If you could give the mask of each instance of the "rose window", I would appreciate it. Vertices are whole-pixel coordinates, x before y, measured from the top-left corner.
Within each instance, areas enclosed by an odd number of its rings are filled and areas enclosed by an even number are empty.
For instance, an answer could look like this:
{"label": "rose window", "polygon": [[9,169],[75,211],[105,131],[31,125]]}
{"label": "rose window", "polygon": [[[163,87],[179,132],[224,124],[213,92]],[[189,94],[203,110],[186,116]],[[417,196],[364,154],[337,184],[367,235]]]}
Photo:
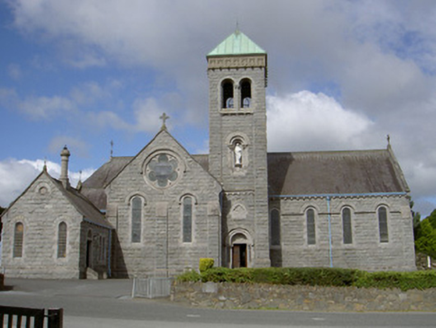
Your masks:
{"label": "rose window", "polygon": [[179,175],[179,169],[178,160],[174,157],[168,154],[159,154],[150,160],[147,165],[146,172],[146,177],[154,186],[163,188],[170,186],[178,179]]}

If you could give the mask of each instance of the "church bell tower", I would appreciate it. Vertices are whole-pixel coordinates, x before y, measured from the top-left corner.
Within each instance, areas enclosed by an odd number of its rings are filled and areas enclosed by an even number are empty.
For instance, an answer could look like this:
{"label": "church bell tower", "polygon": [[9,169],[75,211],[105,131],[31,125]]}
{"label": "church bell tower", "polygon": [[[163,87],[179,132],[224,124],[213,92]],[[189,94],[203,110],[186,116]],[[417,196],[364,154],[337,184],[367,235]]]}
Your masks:
{"label": "church bell tower", "polygon": [[270,266],[269,249],[267,153],[265,88],[267,84],[267,53],[240,31],[236,30],[207,55],[209,87],[209,136],[210,140],[209,171],[223,185],[223,255],[223,264],[232,267],[261,267]]}

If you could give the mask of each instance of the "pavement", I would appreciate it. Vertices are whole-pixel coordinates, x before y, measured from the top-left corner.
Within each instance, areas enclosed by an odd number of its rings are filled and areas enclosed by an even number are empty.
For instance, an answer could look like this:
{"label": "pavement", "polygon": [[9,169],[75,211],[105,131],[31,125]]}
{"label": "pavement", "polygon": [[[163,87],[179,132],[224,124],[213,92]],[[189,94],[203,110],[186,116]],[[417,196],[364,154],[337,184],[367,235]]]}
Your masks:
{"label": "pavement", "polygon": [[64,308],[64,328],[80,328],[84,327],[101,328],[121,327],[126,328],[153,327],[168,328],[178,327],[235,328],[260,327],[403,327],[435,327],[436,313],[313,313],[309,312],[242,310],[220,310],[195,308],[171,302],[167,299],[131,299],[133,281],[125,279],[93,280],[54,280],[20,279],[5,279],[6,290],[0,292],[0,305],[39,308]]}

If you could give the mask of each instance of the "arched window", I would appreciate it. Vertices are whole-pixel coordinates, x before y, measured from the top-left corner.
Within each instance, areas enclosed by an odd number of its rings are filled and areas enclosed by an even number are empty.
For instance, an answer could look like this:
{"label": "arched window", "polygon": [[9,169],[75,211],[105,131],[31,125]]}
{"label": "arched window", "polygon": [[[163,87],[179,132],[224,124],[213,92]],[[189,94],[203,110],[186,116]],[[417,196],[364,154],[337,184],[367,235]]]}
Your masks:
{"label": "arched window", "polygon": [[13,257],[17,258],[21,258],[22,256],[23,249],[24,235],[24,228],[23,224],[19,222],[20,223],[16,223],[15,227],[14,236],[14,240]]}
{"label": "arched window", "polygon": [[65,258],[66,256],[67,242],[67,226],[65,222],[61,222],[58,227],[58,246],[57,257],[60,258]]}
{"label": "arched window", "polygon": [[131,203],[131,239],[132,243],[137,243],[141,242],[141,238],[142,218],[142,213],[143,201],[141,197],[136,196],[132,198]]}
{"label": "arched window", "polygon": [[280,231],[280,214],[278,210],[274,208],[271,212],[271,216],[270,220],[271,228],[270,226],[271,232],[271,245],[274,246],[280,246],[280,238],[281,240]]}
{"label": "arched window", "polygon": [[249,80],[247,79],[246,79],[241,82],[241,108],[250,108],[251,104],[251,84]]}
{"label": "arched window", "polygon": [[387,212],[387,208],[383,206],[378,208],[378,216],[379,228],[379,232],[380,242],[385,243],[389,241],[388,231]]}
{"label": "arched window", "polygon": [[187,196],[183,198],[183,204],[182,202],[183,210],[183,241],[184,243],[188,243],[192,242],[192,230],[193,202],[192,198],[193,197]]}
{"label": "arched window", "polygon": [[352,229],[351,216],[351,212],[350,208],[344,208],[342,211],[342,216],[343,236],[343,243],[346,244],[352,244]]}
{"label": "arched window", "polygon": [[307,243],[310,245],[316,244],[316,238],[315,219],[315,211],[312,209],[308,209],[306,213],[307,236]]}
{"label": "arched window", "polygon": [[233,108],[234,106],[234,101],[233,82],[230,80],[225,80],[222,84],[222,108]]}

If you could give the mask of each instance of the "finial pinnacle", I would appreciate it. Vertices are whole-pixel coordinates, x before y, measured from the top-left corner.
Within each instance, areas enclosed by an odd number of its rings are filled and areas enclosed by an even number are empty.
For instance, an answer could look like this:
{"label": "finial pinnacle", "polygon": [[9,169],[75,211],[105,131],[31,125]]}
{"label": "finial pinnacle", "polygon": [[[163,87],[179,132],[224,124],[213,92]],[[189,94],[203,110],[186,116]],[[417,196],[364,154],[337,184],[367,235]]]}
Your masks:
{"label": "finial pinnacle", "polygon": [[43,171],[47,172],[47,159],[48,158],[44,157],[44,162]]}
{"label": "finial pinnacle", "polygon": [[238,19],[236,22],[236,28],[235,33],[236,35],[240,34],[239,23]]}
{"label": "finial pinnacle", "polygon": [[391,146],[390,141],[390,136],[391,135],[387,134],[387,138],[388,146],[389,148]]}
{"label": "finial pinnacle", "polygon": [[160,117],[161,120],[162,118],[162,125],[161,130],[167,130],[166,124],[166,120],[170,118],[170,117],[165,114],[167,113],[163,113]]}
{"label": "finial pinnacle", "polygon": [[110,145],[111,145],[110,158],[114,157],[113,156],[113,150],[114,144],[113,140],[111,140]]}

